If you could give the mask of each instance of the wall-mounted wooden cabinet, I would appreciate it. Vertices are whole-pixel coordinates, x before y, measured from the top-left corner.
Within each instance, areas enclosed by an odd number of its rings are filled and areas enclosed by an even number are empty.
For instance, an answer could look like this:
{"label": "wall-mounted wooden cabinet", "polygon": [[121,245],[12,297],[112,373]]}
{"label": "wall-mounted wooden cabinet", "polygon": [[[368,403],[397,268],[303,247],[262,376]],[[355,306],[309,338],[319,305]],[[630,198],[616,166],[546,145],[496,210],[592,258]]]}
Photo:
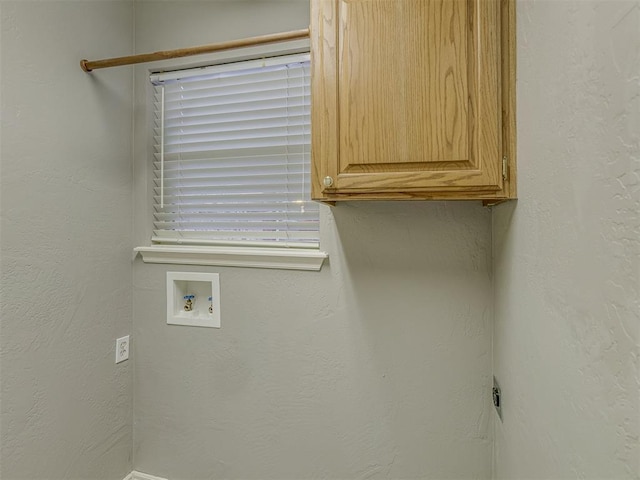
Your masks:
{"label": "wall-mounted wooden cabinet", "polygon": [[480,199],[489,203],[515,197],[514,50],[514,0],[311,0],[312,106],[312,197],[324,201],[375,199]]}

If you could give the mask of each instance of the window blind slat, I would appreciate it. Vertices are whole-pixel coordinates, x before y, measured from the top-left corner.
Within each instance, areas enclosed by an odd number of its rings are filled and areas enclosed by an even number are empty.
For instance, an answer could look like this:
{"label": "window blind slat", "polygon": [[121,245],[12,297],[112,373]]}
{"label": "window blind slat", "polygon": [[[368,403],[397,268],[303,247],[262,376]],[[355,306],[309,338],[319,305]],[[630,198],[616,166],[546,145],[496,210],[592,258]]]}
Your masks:
{"label": "window blind slat", "polygon": [[[192,190],[203,190],[220,193],[231,189],[236,190],[244,190],[249,193],[252,189],[259,192],[261,188],[271,191],[276,190],[286,192],[294,190],[298,192],[302,190],[303,175],[298,174],[284,176],[280,175],[244,176],[236,176],[226,179],[222,178],[196,179],[182,181],[181,179],[166,179],[164,187],[166,193],[170,194],[177,191],[185,194]],[[154,189],[160,190],[159,182],[155,182]]]}
{"label": "window blind slat", "polygon": [[293,202],[281,201],[283,202],[270,201],[272,202],[245,202],[241,204],[234,202],[228,205],[222,202],[214,203],[198,203],[182,204],[179,212],[166,212],[157,210],[154,214],[155,217],[164,219],[169,218],[179,218],[183,215],[189,216],[194,215],[213,215],[217,214],[226,215],[236,215],[240,216],[254,214],[261,215],[280,214],[286,212],[298,213],[303,210],[305,212],[317,212],[319,209],[318,203],[314,202],[301,201]]}
{"label": "window blind slat", "polygon": [[232,76],[213,78],[204,76],[170,82],[164,82],[166,92],[171,95],[175,93],[186,92],[195,92],[202,96],[201,92],[215,88],[223,89],[227,87],[234,88],[241,85],[259,85],[275,81],[297,78],[308,81],[309,77],[309,68],[303,67],[302,68],[270,70],[271,71],[257,70],[249,71]]}
{"label": "window blind slat", "polygon": [[[298,185],[299,189],[305,177],[305,172],[301,171],[295,172],[292,171],[288,172],[273,172],[238,174],[234,173],[233,177],[214,176],[188,177],[167,177],[165,174],[165,188],[204,187],[212,187],[228,185],[254,185],[275,184],[275,182],[280,182],[284,185]],[[154,182],[155,186],[159,187],[161,182],[157,178]]]}
{"label": "window blind slat", "polygon": [[[237,157],[230,159],[221,159],[217,161],[215,165],[207,164],[211,160],[195,161],[183,161],[165,162],[165,175],[171,175],[188,177],[193,176],[204,175],[208,173],[215,175],[223,175],[228,171],[249,172],[254,171],[261,172],[279,170],[282,168],[308,169],[309,157],[301,155],[297,156],[291,155],[288,162],[284,159],[277,157],[273,158],[265,157],[259,157],[256,163],[249,163],[243,158]],[[154,165],[159,164],[159,162],[154,162]],[[235,161],[239,165],[234,165]]]}
{"label": "window blind slat", "polygon": [[242,177],[257,175],[271,174],[304,173],[308,170],[308,163],[301,159],[292,163],[269,164],[256,166],[242,166],[238,167],[228,166],[213,166],[202,168],[176,168],[168,169],[165,164],[165,178],[170,180],[178,178],[183,179],[190,179],[210,177],[219,178],[223,176],[234,174],[235,176]]}
{"label": "window blind slat", "polygon": [[[232,185],[216,186],[215,189],[218,193],[219,197],[223,195],[241,195],[278,194],[282,196],[290,195],[291,196],[295,195],[287,189],[286,183],[275,184],[271,185],[266,183],[265,184],[247,185]],[[192,186],[188,187],[165,187],[165,196],[175,195],[179,202],[168,205],[169,209],[173,205],[179,204],[180,197],[192,195],[209,195],[213,188],[206,186]],[[154,193],[160,195],[160,187],[154,187]],[[300,194],[298,194],[295,199],[300,200]]]}
{"label": "window blind slat", "polygon": [[[197,142],[182,144],[167,145],[165,148],[165,154],[176,154],[179,159],[179,154],[209,151],[249,148],[258,148],[281,147],[296,145],[309,145],[309,134],[306,132],[296,135],[288,135],[284,137],[273,134],[269,136],[249,137],[244,139],[240,138],[228,138],[224,140],[219,138],[217,141],[205,142]],[[159,146],[156,153],[159,153]]]}
{"label": "window blind slat", "polygon": [[[201,194],[193,193],[189,195],[179,194],[181,195],[165,195],[165,201],[170,205],[190,205],[202,203],[218,203],[225,202],[225,203],[242,205],[246,203],[253,203],[257,201],[272,202],[289,202],[288,194],[285,192],[238,192],[235,193],[227,192],[224,194],[209,193]],[[154,201],[159,209],[160,199],[159,194],[154,194]],[[158,188],[155,192],[159,192]],[[163,211],[167,211],[166,207]]]}
{"label": "window blind slat", "polygon": [[301,249],[318,249],[319,245],[318,241],[299,239],[291,242],[284,240],[275,241],[231,240],[226,241],[203,238],[193,238],[181,237],[173,238],[152,236],[152,242],[173,245],[191,245],[200,246],[205,245],[222,246],[245,247],[283,248],[288,247],[293,247]]}
{"label": "window blind slat", "polygon": [[220,92],[245,90],[264,90],[285,84],[287,84],[293,80],[297,80],[296,85],[310,84],[309,80],[308,69],[296,69],[282,70],[270,72],[256,72],[246,75],[238,75],[233,77],[213,79],[204,79],[200,81],[180,81],[173,83],[165,83],[165,88],[168,95],[174,96],[178,96],[186,94],[191,94],[199,96],[215,95]]}
{"label": "window blind slat", "polygon": [[291,88],[282,88],[271,90],[237,93],[227,93],[209,97],[202,97],[186,100],[180,100],[165,102],[165,115],[171,116],[172,113],[184,112],[185,116],[191,113],[196,109],[207,107],[212,107],[225,106],[230,111],[245,111],[250,104],[266,104],[285,104],[292,99],[294,106],[297,102],[299,106],[309,94],[310,90],[308,85],[306,86]]}
{"label": "window blind slat", "polygon": [[[289,109],[293,112],[301,108],[308,108],[310,96],[305,94],[305,96],[284,98],[285,99],[271,99],[258,102],[248,102],[240,104],[217,105],[211,106],[195,107],[188,109],[170,111],[165,113],[165,124],[170,125],[176,122],[183,121],[197,120],[202,117],[206,117],[220,115],[245,115],[250,116],[254,113],[259,114],[264,111],[280,109]],[[154,125],[159,128],[160,122],[159,113],[153,117]]]}
{"label": "window blind slat", "polygon": [[227,221],[241,220],[242,221],[280,221],[284,220],[299,221],[313,221],[313,211],[296,211],[292,210],[277,211],[243,212],[187,212],[173,213],[157,212],[153,215],[158,221],[169,222],[187,221],[190,222],[202,222],[214,220]]}
{"label": "window blind slat", "polygon": [[[274,118],[280,119],[288,115],[292,116],[299,115],[309,115],[310,111],[309,107],[304,105],[294,106],[290,105],[281,107],[257,108],[241,111],[222,113],[214,113],[207,115],[175,116],[172,118],[165,117],[165,131],[174,128],[199,127],[206,128],[210,125],[263,119],[266,120]],[[155,119],[154,124],[154,132],[158,132],[160,125],[159,119]]]}
{"label": "window blind slat", "polygon": [[[215,150],[207,150],[188,152],[177,152],[173,154],[165,154],[165,164],[170,163],[177,164],[181,162],[196,162],[201,163],[215,160],[217,162],[224,160],[243,162],[247,164],[258,161],[262,157],[272,157],[279,156],[284,158],[290,155],[309,155],[309,145],[304,143],[300,143],[296,145],[288,144],[281,145],[263,146],[243,147],[226,149],[222,148]],[[160,157],[159,152],[154,152],[154,158],[159,161]]]}
{"label": "window blind slat", "polygon": [[175,239],[182,238],[217,240],[252,240],[273,241],[277,240],[286,241],[290,241],[297,239],[317,242],[317,232],[311,231],[294,231],[288,230],[256,231],[226,230],[222,229],[200,230],[189,231],[187,230],[174,230],[170,231],[158,229],[154,231],[154,237],[159,238]]}
{"label": "window blind slat", "polygon": [[[310,84],[309,79],[300,74],[298,75],[289,77],[283,76],[277,79],[252,83],[232,84],[225,86],[217,84],[213,85],[207,85],[202,88],[197,89],[183,88],[175,89],[165,88],[166,102],[171,105],[176,103],[187,102],[192,100],[213,99],[224,96],[235,95],[252,94],[262,92],[273,92],[280,91],[283,96],[293,92],[291,88],[292,82],[298,78],[299,80],[295,82],[295,88],[304,90],[309,88]],[[161,98],[154,92],[154,101],[158,102]]]}
{"label": "window blind slat", "polygon": [[[259,102],[247,102],[240,104],[222,104],[210,106],[193,107],[188,109],[169,111],[165,113],[165,122],[169,125],[177,121],[195,119],[204,116],[244,114],[248,115],[253,112],[258,112],[273,109],[292,108],[292,109],[304,107],[309,105],[309,94],[305,96],[263,100]],[[155,126],[160,126],[160,117],[154,115],[153,119]]]}
{"label": "window blind slat", "polygon": [[[308,112],[301,111],[284,118],[276,116],[255,118],[251,119],[246,118],[234,120],[226,119],[223,121],[211,121],[194,124],[184,124],[168,125],[165,122],[165,129],[164,133],[166,138],[188,134],[204,134],[212,131],[216,132],[229,131],[247,130],[255,128],[292,126],[309,125]],[[160,137],[161,131],[159,126],[153,129],[154,137]]]}
{"label": "window blind slat", "polygon": [[[209,125],[209,128],[204,131],[196,131],[196,129],[184,128],[171,129],[164,134],[165,145],[174,144],[187,144],[218,139],[259,138],[263,137],[284,136],[310,132],[310,125],[305,119],[298,117],[293,117],[290,119],[285,119],[278,121],[262,122],[264,121],[248,122],[241,122],[240,124],[214,125]],[[160,142],[160,131],[154,138],[156,142]]]}

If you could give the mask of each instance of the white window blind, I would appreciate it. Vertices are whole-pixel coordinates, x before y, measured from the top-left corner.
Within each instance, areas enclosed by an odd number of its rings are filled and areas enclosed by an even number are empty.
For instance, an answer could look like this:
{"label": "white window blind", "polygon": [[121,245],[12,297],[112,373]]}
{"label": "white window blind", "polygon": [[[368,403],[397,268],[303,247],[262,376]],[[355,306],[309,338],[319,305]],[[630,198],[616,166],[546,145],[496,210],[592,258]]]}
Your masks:
{"label": "white window blind", "polygon": [[153,242],[165,244],[305,247],[319,248],[319,205],[310,200],[310,67],[308,53],[260,60],[254,60],[184,71],[152,75],[151,80],[154,85],[154,226]]}

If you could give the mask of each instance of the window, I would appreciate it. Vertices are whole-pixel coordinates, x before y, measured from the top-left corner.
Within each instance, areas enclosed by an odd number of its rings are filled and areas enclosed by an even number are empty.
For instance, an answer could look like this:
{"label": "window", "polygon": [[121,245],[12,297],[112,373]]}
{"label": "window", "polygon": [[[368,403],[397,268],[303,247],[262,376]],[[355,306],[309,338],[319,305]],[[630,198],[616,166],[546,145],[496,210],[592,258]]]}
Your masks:
{"label": "window", "polygon": [[152,243],[164,245],[192,245],[201,246],[305,249],[319,249],[319,204],[310,200],[310,67],[308,54],[297,54],[152,75],[150,80],[154,86],[154,186],[154,228]]}

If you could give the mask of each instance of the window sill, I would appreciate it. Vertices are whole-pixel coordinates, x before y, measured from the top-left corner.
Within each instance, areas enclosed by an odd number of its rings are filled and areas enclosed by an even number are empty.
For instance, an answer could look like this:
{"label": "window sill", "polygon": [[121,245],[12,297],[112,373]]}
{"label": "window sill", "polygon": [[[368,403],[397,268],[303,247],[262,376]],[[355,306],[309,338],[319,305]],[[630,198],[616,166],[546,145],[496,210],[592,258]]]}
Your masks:
{"label": "window sill", "polygon": [[153,245],[154,246],[138,247],[133,250],[141,255],[144,263],[227,266],[295,270],[319,271],[328,254],[317,250],[237,247],[179,246]]}

